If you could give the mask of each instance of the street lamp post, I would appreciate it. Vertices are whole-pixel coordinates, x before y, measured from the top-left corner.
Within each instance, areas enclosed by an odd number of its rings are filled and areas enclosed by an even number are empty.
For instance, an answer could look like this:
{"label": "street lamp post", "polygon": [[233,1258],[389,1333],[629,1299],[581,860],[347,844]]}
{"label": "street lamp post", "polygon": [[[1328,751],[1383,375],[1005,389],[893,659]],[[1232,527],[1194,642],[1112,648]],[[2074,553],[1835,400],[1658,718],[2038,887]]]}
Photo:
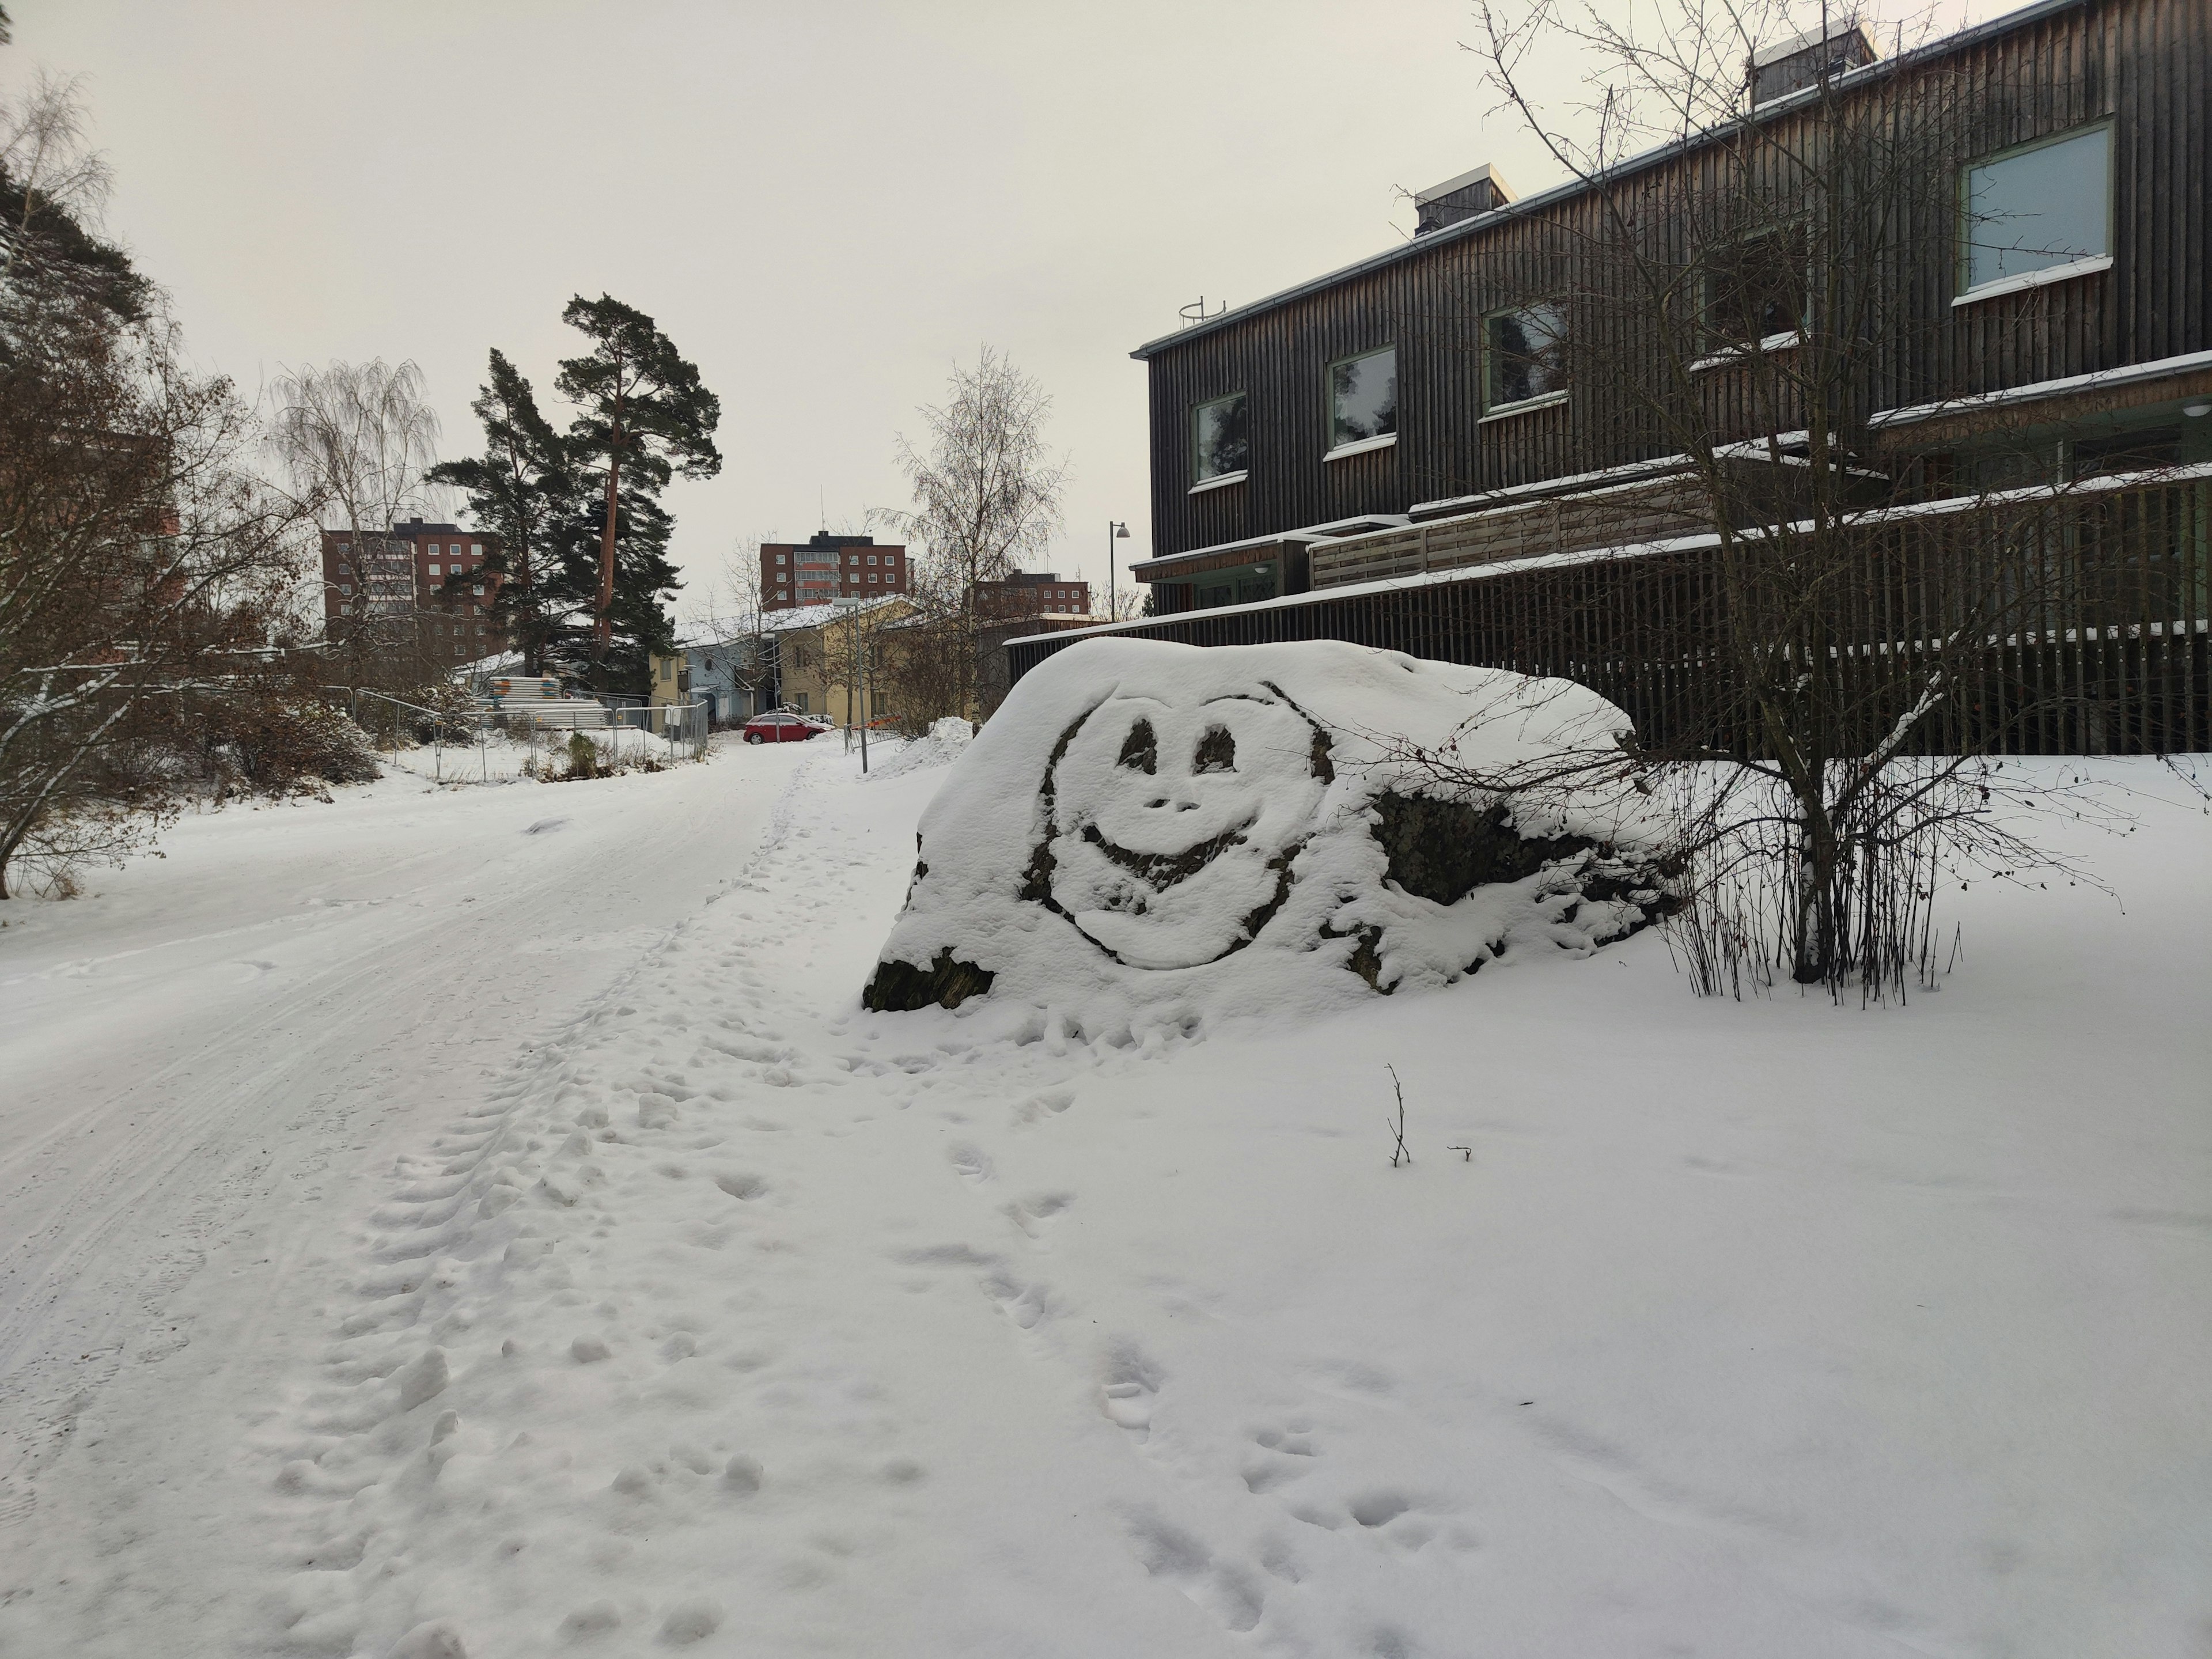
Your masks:
{"label": "street lamp post", "polygon": [[1118,623],[1118,584],[1116,551],[1115,543],[1117,538],[1128,538],[1129,532],[1125,522],[1109,521],[1109,622]]}

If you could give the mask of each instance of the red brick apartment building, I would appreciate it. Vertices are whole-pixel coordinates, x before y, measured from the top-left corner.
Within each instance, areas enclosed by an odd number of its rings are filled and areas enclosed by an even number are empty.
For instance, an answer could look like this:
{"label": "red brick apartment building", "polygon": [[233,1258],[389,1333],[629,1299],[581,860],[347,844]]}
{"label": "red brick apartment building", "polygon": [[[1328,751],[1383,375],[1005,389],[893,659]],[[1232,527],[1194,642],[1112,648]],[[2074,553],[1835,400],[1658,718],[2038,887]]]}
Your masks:
{"label": "red brick apartment building", "polygon": [[1017,573],[1002,580],[979,582],[975,587],[975,607],[978,617],[988,620],[1005,620],[1045,614],[1089,615],[1091,608],[1088,582],[1060,578],[1056,573]]}
{"label": "red brick apartment building", "polygon": [[505,634],[490,618],[499,577],[483,568],[487,555],[498,550],[498,538],[446,523],[428,523],[416,518],[381,533],[356,536],[345,530],[321,533],[326,635],[340,638],[356,619],[393,622],[414,617],[417,646],[433,660],[460,664],[506,650]]}
{"label": "red brick apartment building", "polygon": [[763,611],[780,611],[825,603],[840,597],[876,597],[887,593],[910,593],[907,550],[903,545],[875,544],[872,537],[817,533],[804,544],[763,544],[760,550],[761,600]]}

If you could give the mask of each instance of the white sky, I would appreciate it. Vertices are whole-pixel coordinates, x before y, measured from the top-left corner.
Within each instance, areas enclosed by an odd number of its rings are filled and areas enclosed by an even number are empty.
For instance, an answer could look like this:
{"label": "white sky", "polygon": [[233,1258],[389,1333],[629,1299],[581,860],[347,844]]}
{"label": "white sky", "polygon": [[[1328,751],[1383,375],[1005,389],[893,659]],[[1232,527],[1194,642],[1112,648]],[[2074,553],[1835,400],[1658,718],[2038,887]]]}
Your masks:
{"label": "white sky", "polygon": [[[1050,435],[1074,463],[1057,568],[1103,584],[1107,521],[1128,520],[1124,562],[1149,550],[1144,372],[1128,349],[1176,327],[1177,307],[1200,296],[1243,303],[1384,247],[1412,230],[1409,191],[1492,161],[1521,194],[1555,182],[1555,171],[1477,87],[1467,0],[1113,0],[1113,3],[562,3],[560,0],[382,0],[369,5],[267,0],[9,0],[15,45],[0,51],[0,84],[17,86],[35,66],[87,76],[98,142],[118,174],[106,227],[173,295],[193,353],[252,392],[286,364],[381,356],[421,364],[454,456],[480,441],[469,407],[495,343],[529,374],[555,418],[554,364],[581,339],[557,321],[571,295],[607,292],[653,314],[723,400],[720,477],[672,489],[675,555],[697,603],[738,538],[852,528],[871,506],[903,505],[892,439],[986,339],[1042,380],[1056,401]],[[1990,0],[1939,0],[1947,16],[1995,15]]]}

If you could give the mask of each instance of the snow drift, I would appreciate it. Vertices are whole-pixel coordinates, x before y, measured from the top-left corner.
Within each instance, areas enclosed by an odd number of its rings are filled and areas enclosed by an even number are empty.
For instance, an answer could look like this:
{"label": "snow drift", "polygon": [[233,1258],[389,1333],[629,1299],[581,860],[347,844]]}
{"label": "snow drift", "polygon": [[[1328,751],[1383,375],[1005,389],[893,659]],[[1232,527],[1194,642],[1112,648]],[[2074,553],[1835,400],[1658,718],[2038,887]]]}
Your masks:
{"label": "snow drift", "polygon": [[870,775],[874,781],[896,777],[918,770],[951,763],[967,747],[972,739],[971,724],[964,718],[951,715],[934,721],[926,734],[896,746]]}
{"label": "snow drift", "polygon": [[975,997],[1043,1012],[1087,1030],[1327,1005],[1347,995],[1451,981],[1519,947],[1544,945],[1584,954],[1645,924],[1666,904],[1650,825],[1613,797],[1529,801],[1456,796],[1405,751],[1449,752],[1462,766],[1488,772],[1610,744],[1631,725],[1624,712],[1582,686],[1328,641],[1208,649],[1145,640],[1097,639],[1068,648],[1031,671],[961,757],[921,823],[915,877],[862,1000],[872,1010],[958,1007]]}

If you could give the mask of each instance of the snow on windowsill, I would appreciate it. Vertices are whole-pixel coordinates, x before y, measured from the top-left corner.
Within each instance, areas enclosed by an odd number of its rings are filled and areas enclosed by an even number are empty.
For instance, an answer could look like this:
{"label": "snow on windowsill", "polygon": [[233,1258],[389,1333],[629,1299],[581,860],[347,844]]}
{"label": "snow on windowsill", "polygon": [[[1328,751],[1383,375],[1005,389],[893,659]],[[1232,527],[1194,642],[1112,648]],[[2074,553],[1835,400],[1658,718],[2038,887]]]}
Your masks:
{"label": "snow on windowsill", "polygon": [[1767,335],[1755,343],[1735,346],[1696,359],[1688,365],[1687,373],[1698,374],[1718,368],[1747,363],[1765,354],[1793,349],[1805,343],[1802,331],[1792,329]]}
{"label": "snow on windowsill", "polygon": [[1569,393],[1563,390],[1494,407],[1481,416],[1478,425],[1506,419],[1563,404],[1567,400]]}
{"label": "snow on windowsill", "polygon": [[2115,264],[2112,255],[2100,255],[1988,282],[1954,296],[1950,303],[1954,308],[2047,284],[2065,281],[2108,270]]}
{"label": "snow on windowsill", "polygon": [[1236,471],[1220,474],[1200,481],[1190,487],[1188,493],[1194,495],[1247,482],[1249,474],[1247,471],[1240,470]]}
{"label": "snow on windowsill", "polygon": [[1395,431],[1339,446],[1325,453],[1322,459],[1325,464],[1366,453],[1395,446],[1398,440]]}

